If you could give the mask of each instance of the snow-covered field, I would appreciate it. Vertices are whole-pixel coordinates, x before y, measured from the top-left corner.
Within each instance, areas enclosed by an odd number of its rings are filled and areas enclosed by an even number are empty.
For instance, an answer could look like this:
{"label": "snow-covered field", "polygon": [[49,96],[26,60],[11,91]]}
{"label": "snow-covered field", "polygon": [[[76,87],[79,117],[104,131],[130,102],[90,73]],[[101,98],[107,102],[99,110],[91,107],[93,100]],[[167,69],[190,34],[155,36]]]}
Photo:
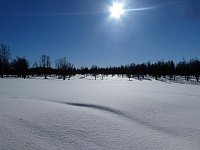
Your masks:
{"label": "snow-covered field", "polygon": [[109,150],[113,149],[128,150],[126,149],[135,150],[200,150],[200,85],[195,85],[174,83],[170,83],[152,80],[145,80],[141,81],[134,79],[129,82],[127,78],[107,77],[102,80],[99,79],[95,81],[92,77],[82,78],[78,77],[66,81],[53,79],[43,80],[45,79],[0,79],[0,150],[24,150],[35,149],[55,150],[59,149],[68,150],[99,150],[104,149]]}

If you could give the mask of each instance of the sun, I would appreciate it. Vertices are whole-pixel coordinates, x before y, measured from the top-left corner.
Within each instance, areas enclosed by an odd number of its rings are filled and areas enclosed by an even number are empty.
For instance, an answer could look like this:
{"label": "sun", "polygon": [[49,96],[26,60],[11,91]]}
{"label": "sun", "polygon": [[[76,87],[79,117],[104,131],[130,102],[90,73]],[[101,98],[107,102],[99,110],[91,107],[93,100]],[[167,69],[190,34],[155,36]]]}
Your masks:
{"label": "sun", "polygon": [[120,17],[124,14],[124,10],[123,7],[124,7],[122,3],[114,2],[116,3],[113,3],[111,7],[109,8],[110,14],[110,16],[116,19],[120,19]]}

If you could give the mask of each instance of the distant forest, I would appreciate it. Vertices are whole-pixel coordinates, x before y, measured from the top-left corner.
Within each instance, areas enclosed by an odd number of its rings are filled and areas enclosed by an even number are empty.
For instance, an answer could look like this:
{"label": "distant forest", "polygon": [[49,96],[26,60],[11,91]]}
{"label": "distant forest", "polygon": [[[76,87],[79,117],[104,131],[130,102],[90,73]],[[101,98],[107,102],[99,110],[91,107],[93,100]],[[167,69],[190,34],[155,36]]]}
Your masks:
{"label": "distant forest", "polygon": [[123,65],[116,67],[99,67],[94,65],[90,68],[86,67],[76,68],[72,64],[67,61],[66,57],[60,58],[55,61],[55,68],[51,67],[51,61],[50,56],[46,55],[41,55],[38,62],[35,62],[31,67],[28,60],[24,57],[17,57],[11,60],[11,55],[10,51],[9,46],[0,43],[0,72],[1,78],[8,77],[13,77],[28,78],[31,76],[35,77],[38,76],[44,76],[45,80],[49,76],[59,76],[57,77],[64,80],[67,78],[69,78],[77,74],[80,74],[85,76],[90,75],[94,76],[96,81],[97,76],[101,74],[102,80],[104,76],[111,75],[118,75],[125,76],[129,78],[129,80],[134,77],[135,78],[141,79],[148,75],[151,76],[157,80],[161,77],[169,77],[170,80],[176,80],[176,76],[183,76],[187,82],[193,77],[197,82],[199,82],[200,70],[200,62],[198,58],[191,59],[188,61],[184,60],[174,64],[174,60],[166,61],[159,61],[155,63],[150,62],[139,64],[132,63],[127,65]]}

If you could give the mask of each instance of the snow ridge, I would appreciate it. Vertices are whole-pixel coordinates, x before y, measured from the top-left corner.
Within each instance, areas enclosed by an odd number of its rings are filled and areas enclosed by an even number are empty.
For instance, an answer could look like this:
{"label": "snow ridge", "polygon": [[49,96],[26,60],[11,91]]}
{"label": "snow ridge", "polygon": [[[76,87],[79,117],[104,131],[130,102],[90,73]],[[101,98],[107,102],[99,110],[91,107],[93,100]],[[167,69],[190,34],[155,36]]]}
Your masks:
{"label": "snow ridge", "polygon": [[137,123],[145,127],[155,131],[160,132],[167,135],[171,135],[175,137],[190,137],[190,135],[180,132],[179,132],[175,129],[164,127],[162,127],[160,126],[144,120],[135,116],[133,116],[119,110],[109,107],[99,105],[84,103],[77,103],[69,102],[53,101],[57,103],[66,104],[72,106],[79,107],[83,107],[87,108],[94,109],[106,112],[111,113],[115,115],[117,115],[123,118],[123,119],[127,119],[132,122]]}

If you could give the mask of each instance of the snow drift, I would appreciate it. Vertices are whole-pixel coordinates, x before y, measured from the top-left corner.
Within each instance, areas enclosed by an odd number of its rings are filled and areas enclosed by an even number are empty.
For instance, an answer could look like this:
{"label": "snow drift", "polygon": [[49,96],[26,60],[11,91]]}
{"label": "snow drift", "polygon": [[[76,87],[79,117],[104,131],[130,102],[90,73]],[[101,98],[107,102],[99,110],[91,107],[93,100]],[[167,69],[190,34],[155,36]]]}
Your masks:
{"label": "snow drift", "polygon": [[146,149],[155,150],[167,149],[176,150],[196,150],[200,149],[200,130],[199,126],[200,122],[200,85],[195,85],[172,83],[168,83],[152,80],[139,81],[134,79],[130,82],[127,78],[107,77],[102,80],[93,80],[91,77],[85,78],[76,77],[68,81],[57,80],[29,79],[25,80],[21,79],[0,79],[0,149],[50,149],[83,149],[87,150],[99,149],[148,150]]}

